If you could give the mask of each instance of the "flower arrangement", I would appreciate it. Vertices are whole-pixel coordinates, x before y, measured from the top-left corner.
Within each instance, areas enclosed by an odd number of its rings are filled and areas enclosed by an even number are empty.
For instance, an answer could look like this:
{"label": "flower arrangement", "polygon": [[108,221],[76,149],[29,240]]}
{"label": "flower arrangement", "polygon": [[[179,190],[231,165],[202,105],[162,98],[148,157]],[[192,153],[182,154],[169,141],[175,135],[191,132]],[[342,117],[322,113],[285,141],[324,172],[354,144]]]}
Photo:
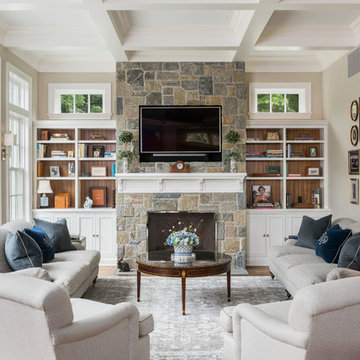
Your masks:
{"label": "flower arrangement", "polygon": [[[199,237],[196,235],[197,227],[194,227],[191,223],[189,226],[185,226],[180,220],[177,225],[180,229],[176,229],[175,225],[173,225],[171,229],[169,229],[170,234],[169,235],[166,240],[164,244],[166,245],[173,246],[178,245],[193,246],[197,246],[199,243]],[[202,219],[198,225],[204,220]]]}

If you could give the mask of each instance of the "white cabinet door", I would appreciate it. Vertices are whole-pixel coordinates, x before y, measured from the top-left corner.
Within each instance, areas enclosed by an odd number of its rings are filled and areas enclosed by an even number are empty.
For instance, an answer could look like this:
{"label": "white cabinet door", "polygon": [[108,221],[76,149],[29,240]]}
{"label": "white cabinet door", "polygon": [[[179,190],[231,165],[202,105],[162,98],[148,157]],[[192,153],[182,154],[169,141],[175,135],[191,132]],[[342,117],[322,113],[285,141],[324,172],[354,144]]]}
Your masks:
{"label": "white cabinet door", "polygon": [[98,214],[97,217],[97,225],[96,240],[98,244],[98,248],[101,254],[101,265],[107,265],[112,266],[116,265],[117,255],[116,236],[115,232],[116,228],[115,217],[113,214]]}
{"label": "white cabinet door", "polygon": [[247,214],[247,259],[248,265],[262,265],[266,262],[267,250],[267,240],[266,236],[267,232],[266,225],[266,214]]}
{"label": "white cabinet door", "polygon": [[70,233],[75,235],[78,234],[78,229],[75,215],[71,213],[62,212],[64,213],[58,212],[57,212],[53,214],[53,220],[51,221],[55,222],[62,219],[66,219],[68,229]]}
{"label": "white cabinet door", "polygon": [[285,220],[283,215],[271,215],[273,214],[265,216],[267,217],[267,232],[268,246],[278,245],[282,244],[284,240],[285,228]]}
{"label": "white cabinet door", "polygon": [[97,244],[95,236],[96,232],[96,216],[91,214],[79,214],[77,218],[78,226],[78,230],[79,235],[84,236],[85,236],[86,240],[86,249],[89,250],[97,250]]}

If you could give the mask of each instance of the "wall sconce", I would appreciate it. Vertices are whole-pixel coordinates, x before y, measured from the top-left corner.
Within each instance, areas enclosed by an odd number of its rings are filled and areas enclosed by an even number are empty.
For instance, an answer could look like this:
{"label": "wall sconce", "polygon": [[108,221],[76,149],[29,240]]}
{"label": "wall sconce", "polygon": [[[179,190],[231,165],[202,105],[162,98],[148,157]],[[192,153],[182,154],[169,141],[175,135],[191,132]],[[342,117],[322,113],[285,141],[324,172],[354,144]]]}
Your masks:
{"label": "wall sconce", "polygon": [[3,136],[3,145],[1,150],[2,160],[6,160],[7,157],[11,157],[12,152],[12,148],[16,143],[16,135],[11,133],[4,133]]}

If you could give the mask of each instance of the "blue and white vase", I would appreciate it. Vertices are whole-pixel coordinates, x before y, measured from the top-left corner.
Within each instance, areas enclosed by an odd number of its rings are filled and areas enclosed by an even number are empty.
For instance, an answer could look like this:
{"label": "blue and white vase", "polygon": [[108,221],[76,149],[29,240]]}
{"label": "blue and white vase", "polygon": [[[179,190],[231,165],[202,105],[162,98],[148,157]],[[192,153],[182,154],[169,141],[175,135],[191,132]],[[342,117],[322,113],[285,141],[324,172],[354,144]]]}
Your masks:
{"label": "blue and white vase", "polygon": [[174,245],[174,262],[179,265],[180,264],[188,264],[192,263],[193,259],[192,253],[193,247],[192,245]]}

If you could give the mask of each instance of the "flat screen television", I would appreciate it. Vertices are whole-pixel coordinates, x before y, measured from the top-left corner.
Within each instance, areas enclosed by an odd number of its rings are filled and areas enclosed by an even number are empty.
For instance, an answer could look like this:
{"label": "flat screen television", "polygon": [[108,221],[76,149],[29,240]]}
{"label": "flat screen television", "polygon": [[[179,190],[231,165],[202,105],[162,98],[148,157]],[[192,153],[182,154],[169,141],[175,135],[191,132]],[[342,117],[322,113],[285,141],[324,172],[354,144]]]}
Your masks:
{"label": "flat screen television", "polygon": [[222,136],[222,120],[221,106],[140,106],[139,113],[139,131],[140,162],[167,162],[180,160],[185,161],[221,161],[222,157],[222,146],[221,142]]}

